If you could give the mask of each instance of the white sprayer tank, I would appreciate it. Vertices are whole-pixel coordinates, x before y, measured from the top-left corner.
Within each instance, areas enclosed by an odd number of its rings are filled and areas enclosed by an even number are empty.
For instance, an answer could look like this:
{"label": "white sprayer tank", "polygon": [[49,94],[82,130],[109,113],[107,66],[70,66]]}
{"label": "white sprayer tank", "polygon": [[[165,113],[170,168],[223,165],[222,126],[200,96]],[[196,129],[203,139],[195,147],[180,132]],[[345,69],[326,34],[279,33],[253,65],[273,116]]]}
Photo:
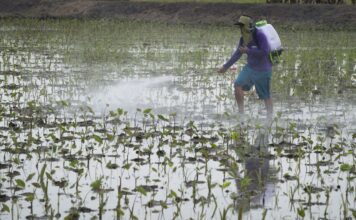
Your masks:
{"label": "white sprayer tank", "polygon": [[274,28],[271,24],[265,24],[261,26],[256,26],[257,29],[265,35],[270,49],[270,51],[277,51],[282,49],[282,47],[280,39],[278,34]]}

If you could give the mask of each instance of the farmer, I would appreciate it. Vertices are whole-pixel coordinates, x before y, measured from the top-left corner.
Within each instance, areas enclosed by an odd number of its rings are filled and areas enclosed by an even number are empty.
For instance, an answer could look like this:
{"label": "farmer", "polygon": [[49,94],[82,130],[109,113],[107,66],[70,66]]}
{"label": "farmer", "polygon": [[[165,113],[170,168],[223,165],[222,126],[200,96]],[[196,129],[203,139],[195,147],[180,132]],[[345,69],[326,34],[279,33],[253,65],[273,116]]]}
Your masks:
{"label": "farmer", "polygon": [[264,100],[267,112],[267,117],[271,119],[273,112],[273,105],[270,93],[270,85],[272,70],[272,64],[269,59],[269,47],[265,35],[257,30],[253,25],[252,19],[247,16],[241,16],[235,25],[239,26],[241,32],[241,36],[236,50],[231,57],[218,71],[220,73],[226,72],[243,54],[247,54],[247,64],[243,67],[234,83],[235,92],[235,97],[238,107],[240,113],[244,113],[244,91],[249,91],[254,84],[258,95],[260,99]]}

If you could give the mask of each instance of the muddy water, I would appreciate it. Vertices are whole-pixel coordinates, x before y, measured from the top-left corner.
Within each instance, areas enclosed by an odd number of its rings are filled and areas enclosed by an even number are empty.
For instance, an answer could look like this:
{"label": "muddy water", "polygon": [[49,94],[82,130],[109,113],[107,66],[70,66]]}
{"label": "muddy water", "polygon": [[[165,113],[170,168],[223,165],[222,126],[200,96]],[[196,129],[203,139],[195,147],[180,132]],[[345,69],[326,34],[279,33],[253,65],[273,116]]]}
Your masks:
{"label": "muddy water", "polygon": [[[349,45],[355,34],[342,32],[329,36],[327,45],[335,45],[336,53],[330,53],[330,48],[304,49],[320,43],[320,37],[331,33],[298,33],[299,45],[292,39],[297,33],[282,32],[287,50],[281,63],[274,67],[273,93],[275,108],[275,119],[267,122],[263,104],[252,91],[246,95],[246,115],[239,115],[234,101],[232,83],[237,72],[245,64],[245,58],[225,75],[217,75],[216,70],[232,52],[236,39],[236,30],[220,28],[204,28],[142,24],[138,23],[133,30],[131,24],[100,21],[87,23],[18,21],[2,24],[11,28],[4,29],[1,44],[1,154],[1,219],[45,219],[81,216],[79,218],[126,219],[221,219],[225,214],[228,219],[257,219],[266,214],[266,219],[293,219],[304,215],[309,219],[325,218],[332,219],[351,217],[355,206],[354,178],[355,144],[353,136],[356,131],[354,80],[355,72],[355,49]],[[347,46],[339,49],[340,39]],[[206,41],[200,40],[205,35]]]}

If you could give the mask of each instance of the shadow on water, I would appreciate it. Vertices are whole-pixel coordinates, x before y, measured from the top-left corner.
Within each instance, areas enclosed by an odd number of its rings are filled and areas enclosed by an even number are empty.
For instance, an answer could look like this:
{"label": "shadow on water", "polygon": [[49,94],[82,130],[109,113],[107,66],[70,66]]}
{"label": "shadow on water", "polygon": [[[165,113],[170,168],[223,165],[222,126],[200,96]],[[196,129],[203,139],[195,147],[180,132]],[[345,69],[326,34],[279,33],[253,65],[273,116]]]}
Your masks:
{"label": "shadow on water", "polygon": [[[234,202],[234,206],[235,210],[238,214],[238,219],[245,219],[244,215],[249,213],[249,210],[254,209],[263,209],[266,211],[266,207],[270,204],[275,192],[275,183],[273,182],[271,177],[273,173],[272,171],[273,167],[270,166],[270,158],[268,150],[268,134],[265,129],[260,129],[257,134],[253,144],[248,144],[241,153],[243,160],[244,171],[242,175],[235,172],[237,177],[235,181],[237,193],[237,197]],[[265,216],[266,212],[263,213]]]}

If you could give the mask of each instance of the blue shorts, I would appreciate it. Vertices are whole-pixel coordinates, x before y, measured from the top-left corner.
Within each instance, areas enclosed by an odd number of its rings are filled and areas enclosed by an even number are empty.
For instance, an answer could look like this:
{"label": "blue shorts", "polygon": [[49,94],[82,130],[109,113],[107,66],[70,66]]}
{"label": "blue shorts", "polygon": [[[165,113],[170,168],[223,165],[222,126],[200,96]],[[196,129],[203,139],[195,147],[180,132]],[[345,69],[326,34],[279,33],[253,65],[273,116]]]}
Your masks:
{"label": "blue shorts", "polygon": [[260,99],[266,100],[265,99],[270,99],[270,84],[272,72],[271,71],[261,72],[256,71],[246,65],[245,65],[237,77],[237,78],[234,83],[234,87],[241,86],[244,91],[248,91],[253,87],[251,86],[255,85],[256,91]]}

